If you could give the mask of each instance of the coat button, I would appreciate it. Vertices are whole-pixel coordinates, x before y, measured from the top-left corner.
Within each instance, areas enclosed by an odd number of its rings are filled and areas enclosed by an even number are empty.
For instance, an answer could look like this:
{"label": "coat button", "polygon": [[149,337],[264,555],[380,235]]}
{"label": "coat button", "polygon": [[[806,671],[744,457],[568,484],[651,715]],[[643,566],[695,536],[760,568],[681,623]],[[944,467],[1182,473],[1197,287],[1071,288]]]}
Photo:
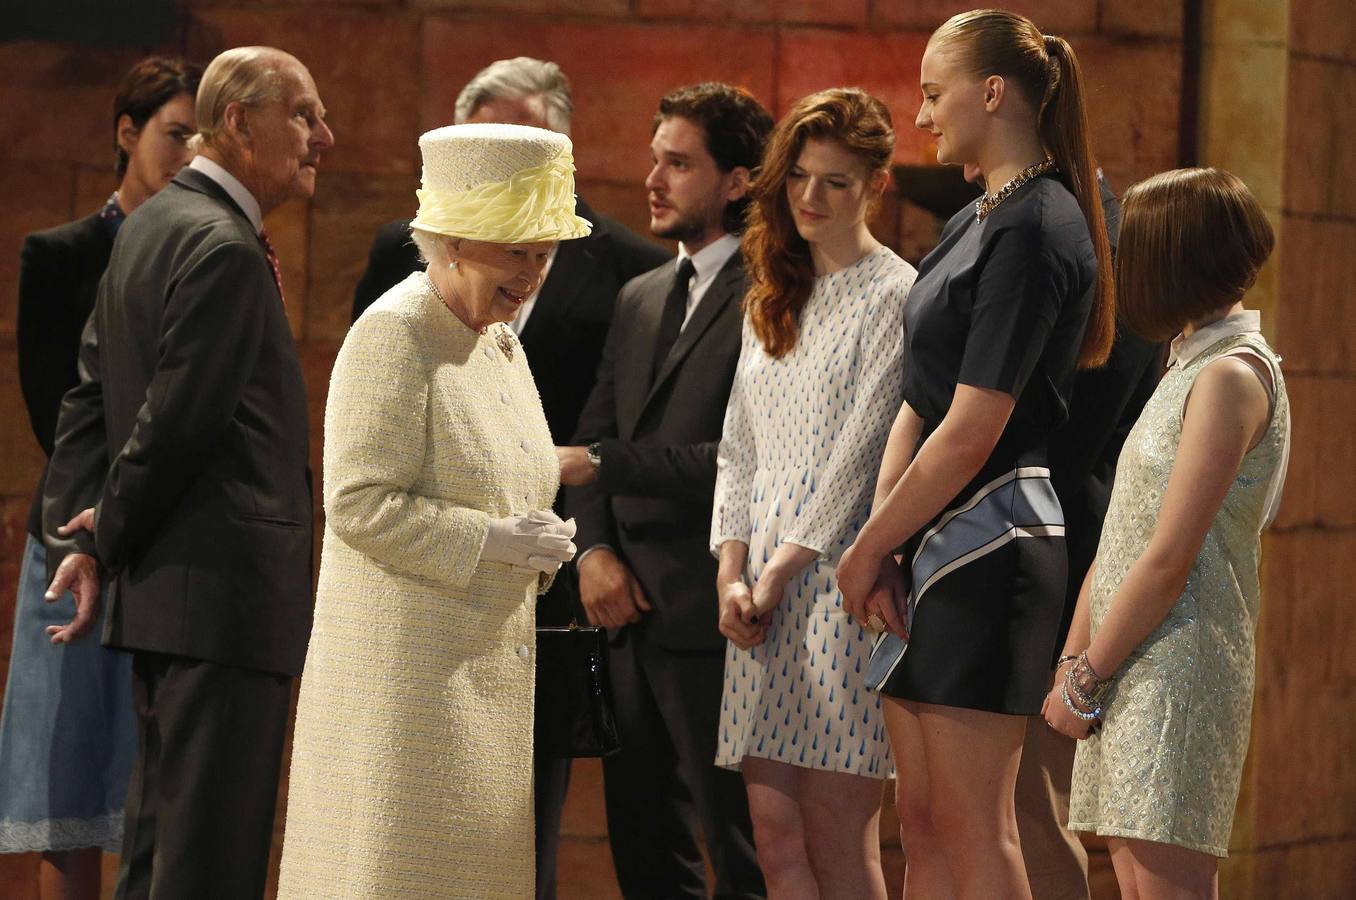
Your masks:
{"label": "coat button", "polygon": [[530,649],[525,645],[520,645],[517,649],[517,654],[520,659],[525,662],[530,658]]}
{"label": "coat button", "polygon": [[484,349],[484,353],[488,359],[493,360],[495,354],[493,349],[487,345]]}
{"label": "coat button", "polygon": [[520,448],[525,452],[529,452],[530,445],[527,440],[520,441]]}
{"label": "coat button", "polygon": [[506,392],[501,391],[500,395],[502,403],[506,404],[510,403],[510,398]]}

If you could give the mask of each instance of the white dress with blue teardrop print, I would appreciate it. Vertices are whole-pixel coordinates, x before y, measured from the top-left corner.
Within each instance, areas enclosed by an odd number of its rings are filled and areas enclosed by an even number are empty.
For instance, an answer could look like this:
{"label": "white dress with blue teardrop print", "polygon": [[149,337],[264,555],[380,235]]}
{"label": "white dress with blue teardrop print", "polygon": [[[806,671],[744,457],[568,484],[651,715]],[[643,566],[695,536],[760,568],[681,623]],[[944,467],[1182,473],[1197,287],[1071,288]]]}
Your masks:
{"label": "white dress with blue teardrop print", "polygon": [[796,346],[779,360],[768,356],[746,320],[743,344],[720,447],[712,533],[713,552],[726,540],[746,541],[750,549],[746,578],[752,586],[781,541],[788,541],[819,551],[820,557],[791,581],[778,608],[771,614],[764,642],[748,652],[728,645],[716,764],[737,769],[748,755],[811,768],[887,779],[894,771],[879,695],[863,686],[872,637],[844,613],[834,573],[837,560],[866,521],[887,436],[902,401],[903,305],[917,272],[884,246],[846,268],[817,279],[799,320]]}

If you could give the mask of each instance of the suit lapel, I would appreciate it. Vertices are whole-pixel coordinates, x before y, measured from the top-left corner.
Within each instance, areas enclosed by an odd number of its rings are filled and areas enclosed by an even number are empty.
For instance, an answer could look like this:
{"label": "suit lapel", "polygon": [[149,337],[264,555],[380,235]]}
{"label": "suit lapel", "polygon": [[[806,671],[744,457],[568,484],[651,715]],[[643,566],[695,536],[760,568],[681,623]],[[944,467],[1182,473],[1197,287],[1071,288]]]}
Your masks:
{"label": "suit lapel", "polygon": [[629,364],[624,367],[626,377],[624,383],[619,380],[616,389],[618,397],[618,423],[622,439],[631,440],[650,389],[650,375],[664,301],[675,271],[671,260],[654,272],[643,277],[651,280],[647,294],[642,302],[637,303],[630,327],[629,349],[626,354]]}
{"label": "suit lapel", "polygon": [[599,249],[606,233],[598,215],[580,198],[576,197],[575,213],[588,220],[594,227],[586,238],[561,242],[558,246],[556,257],[538,295],[535,306],[519,338],[530,356],[532,344],[539,340],[548,341],[555,339],[552,326],[560,313],[591,280],[594,270],[600,262]]}
{"label": "suit lapel", "polygon": [[186,189],[209,195],[224,204],[230,210],[248,223],[248,217],[241,208],[224,188],[210,177],[190,167],[186,166],[175,175],[173,181]]}
{"label": "suit lapel", "polygon": [[[674,374],[679,365],[722,312],[735,298],[743,276],[742,257],[737,251],[724,266],[693,312],[661,367],[647,393],[642,410],[652,401],[659,388]],[[656,314],[653,330],[649,338],[651,347],[657,338],[658,318]]]}
{"label": "suit lapel", "polygon": [[536,303],[519,338],[530,355],[532,346],[537,340],[554,340],[553,325],[561,313],[590,280],[599,260],[590,238],[561,242],[550,271],[539,292]]}

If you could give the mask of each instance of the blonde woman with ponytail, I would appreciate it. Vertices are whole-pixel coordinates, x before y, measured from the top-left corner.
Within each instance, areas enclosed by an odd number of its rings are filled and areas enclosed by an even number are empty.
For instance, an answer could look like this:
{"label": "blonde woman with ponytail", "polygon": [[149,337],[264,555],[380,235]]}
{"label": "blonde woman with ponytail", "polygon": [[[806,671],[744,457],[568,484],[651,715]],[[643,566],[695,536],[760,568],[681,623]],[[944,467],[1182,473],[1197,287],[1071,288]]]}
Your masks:
{"label": "blonde woman with ponytail", "polygon": [[1115,332],[1113,281],[1083,101],[1081,72],[1071,46],[1012,12],[978,10],[954,16],[932,35],[921,64],[922,104],[915,124],[933,134],[940,163],[975,167],[991,192],[951,218],[935,250],[924,259],[906,311],[905,402],[894,423],[879,474],[872,513],[836,572],[846,610],[869,628],[883,631],[872,652],[866,683],[879,687],[899,777],[897,800],[910,897],[1029,898],[1014,810],[1014,788],[1027,716],[1039,714],[1051,681],[1050,665],[1061,622],[1066,576],[1063,516],[1049,479],[1047,435],[1066,418],[1074,370],[1103,363]]}

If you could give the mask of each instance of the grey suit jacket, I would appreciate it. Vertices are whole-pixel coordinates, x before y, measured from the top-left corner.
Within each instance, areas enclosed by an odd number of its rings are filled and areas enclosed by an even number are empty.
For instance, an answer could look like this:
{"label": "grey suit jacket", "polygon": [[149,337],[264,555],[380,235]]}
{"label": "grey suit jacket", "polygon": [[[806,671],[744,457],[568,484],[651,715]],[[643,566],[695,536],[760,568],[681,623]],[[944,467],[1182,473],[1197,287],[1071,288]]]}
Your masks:
{"label": "grey suit jacket", "polygon": [[576,542],[581,550],[601,543],[612,545],[635,573],[654,608],[638,625],[657,644],[679,650],[717,650],[725,644],[717,629],[716,562],[707,549],[716,471],[716,454],[740,348],[742,299],[747,285],[741,257],[736,253],[718,274],[652,380],[652,362],[664,301],[675,274],[670,262],[630,281],[621,290],[594,387],[582,414],[574,444],[599,442],[602,464],[596,484],[566,490],[566,509],[578,522]]}
{"label": "grey suit jacket", "polygon": [[[80,351],[81,383],[64,397],[44,500],[43,527],[53,566],[72,547],[95,554],[110,574],[104,642],[118,648],[159,652],[283,674],[298,674],[302,668],[311,622],[311,501],[306,394],[293,338],[262,245],[245,215],[215,182],[193,169],[183,169],[167,187],[129,217],[118,235]],[[87,506],[97,506],[95,534],[63,541],[54,529]]]}

